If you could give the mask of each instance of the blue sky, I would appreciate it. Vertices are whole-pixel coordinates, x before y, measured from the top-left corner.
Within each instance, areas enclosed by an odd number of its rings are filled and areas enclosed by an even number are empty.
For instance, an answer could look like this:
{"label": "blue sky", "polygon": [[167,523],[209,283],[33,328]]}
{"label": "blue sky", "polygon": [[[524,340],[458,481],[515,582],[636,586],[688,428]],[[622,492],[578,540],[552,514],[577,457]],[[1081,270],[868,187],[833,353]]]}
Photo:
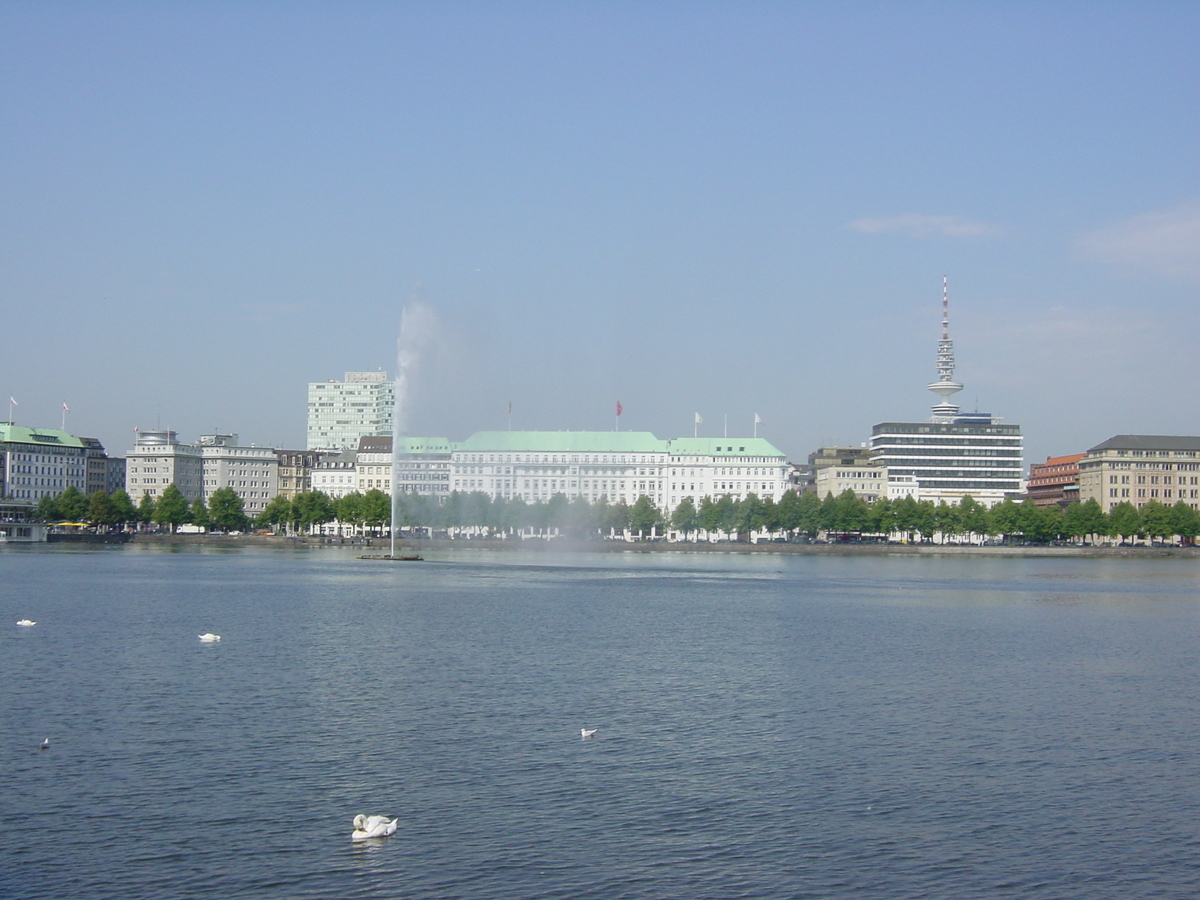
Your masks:
{"label": "blue sky", "polygon": [[505,428],[511,400],[513,428],[612,429],[615,401],[623,402],[622,429],[689,436],[698,411],[708,433],[748,434],[756,412],[764,435],[797,461],[821,443],[867,441],[874,423],[928,417],[943,275],[948,275],[962,403],[1024,426],[1028,461],[1083,450],[1119,432],[1200,434],[1196,354],[1200,338],[1200,5],[1192,3],[98,3],[8,2],[0,7],[0,295],[4,333],[0,393],[16,398],[18,424],[57,426],[68,403],[68,428],[124,454],[137,427],[174,427],[186,440],[214,430],[238,432],[246,443],[303,446],[306,384],[355,370],[394,369],[401,311],[422,303],[432,324],[412,374],[411,431],[460,439],[481,428]]}

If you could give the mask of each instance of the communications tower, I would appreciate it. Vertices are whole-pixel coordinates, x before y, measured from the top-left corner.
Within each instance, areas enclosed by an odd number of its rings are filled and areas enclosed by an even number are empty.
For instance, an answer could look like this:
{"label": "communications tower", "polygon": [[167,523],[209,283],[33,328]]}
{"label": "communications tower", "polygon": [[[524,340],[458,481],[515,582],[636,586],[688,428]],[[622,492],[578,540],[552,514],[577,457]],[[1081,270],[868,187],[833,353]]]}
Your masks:
{"label": "communications tower", "polygon": [[947,277],[943,276],[942,335],[938,345],[936,365],[938,380],[928,385],[928,389],[941,397],[939,402],[932,407],[933,415],[931,420],[936,423],[951,423],[959,413],[959,407],[950,402],[950,397],[963,389],[963,385],[953,380],[955,361],[953,343],[949,336],[948,321],[948,292]]}

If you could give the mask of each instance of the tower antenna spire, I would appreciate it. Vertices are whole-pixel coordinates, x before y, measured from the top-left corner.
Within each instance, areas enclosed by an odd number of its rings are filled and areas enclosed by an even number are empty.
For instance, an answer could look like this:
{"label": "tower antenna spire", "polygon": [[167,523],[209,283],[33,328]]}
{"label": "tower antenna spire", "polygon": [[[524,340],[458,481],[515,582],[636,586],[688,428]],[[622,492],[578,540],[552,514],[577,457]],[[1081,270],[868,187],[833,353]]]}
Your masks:
{"label": "tower antenna spire", "polygon": [[940,402],[935,404],[932,409],[933,413],[932,422],[951,422],[959,411],[959,407],[950,402],[950,397],[963,389],[963,385],[953,380],[955,365],[953,342],[949,336],[948,311],[948,277],[943,275],[942,317],[942,337],[938,344],[936,368],[938,380],[928,385],[928,389],[940,397]]}

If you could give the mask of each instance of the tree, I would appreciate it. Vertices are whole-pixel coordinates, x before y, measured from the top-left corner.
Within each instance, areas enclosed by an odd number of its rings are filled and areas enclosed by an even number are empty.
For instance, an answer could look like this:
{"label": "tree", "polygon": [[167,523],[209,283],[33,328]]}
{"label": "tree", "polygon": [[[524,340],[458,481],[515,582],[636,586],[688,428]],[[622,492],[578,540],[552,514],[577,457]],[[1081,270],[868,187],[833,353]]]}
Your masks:
{"label": "tree", "polygon": [[104,528],[117,524],[118,517],[117,510],[108,494],[102,490],[97,490],[90,496],[86,520],[93,525]]}
{"label": "tree", "polygon": [[153,514],[153,520],[156,524],[168,526],[173,534],[179,525],[188,521],[189,515],[189,508],[187,500],[175,484],[171,483],[164,490],[161,496],[154,505]]}
{"label": "tree", "polygon": [[[361,513],[363,525],[378,533],[391,524],[392,510],[392,501],[390,496],[377,488],[372,488],[363,495]],[[407,515],[401,518],[409,526],[423,524],[418,495],[401,494],[401,499],[405,501],[401,508]]]}
{"label": "tree", "polygon": [[958,520],[960,530],[969,536],[976,535],[982,537],[989,533],[990,526],[988,510],[972,497],[968,495],[963,497],[959,503]]}
{"label": "tree", "polygon": [[292,502],[282,495],[277,495],[267,505],[256,519],[256,524],[264,527],[269,526],[277,529],[281,525],[286,527],[292,520],[293,515]]}
{"label": "tree", "polygon": [[298,493],[293,500],[294,523],[306,532],[319,525],[332,521],[336,518],[336,513],[330,498],[321,491],[317,490]]}
{"label": "tree", "polygon": [[1178,535],[1188,543],[1192,543],[1200,532],[1200,513],[1182,500],[1170,508],[1171,518],[1171,526],[1173,533]]}
{"label": "tree", "polygon": [[147,525],[154,520],[155,507],[156,505],[154,498],[148,494],[143,494],[141,497],[137,506],[137,519],[140,524]]}
{"label": "tree", "polygon": [[197,527],[207,529],[210,523],[210,518],[209,511],[204,502],[201,498],[196,498],[192,503],[190,507],[189,515],[191,523]]}
{"label": "tree", "polygon": [[1095,498],[1089,498],[1086,502],[1069,504],[1064,511],[1064,532],[1070,536],[1084,539],[1108,532],[1108,524],[1107,517]]}
{"label": "tree", "polygon": [[995,533],[1000,534],[1006,542],[1012,536],[1022,532],[1022,528],[1020,508],[1011,497],[1006,497],[1003,501],[992,508],[991,513],[992,527]]}
{"label": "tree", "polygon": [[63,520],[61,509],[57,499],[48,495],[43,495],[39,500],[36,510],[36,516],[46,522],[57,522]]}
{"label": "tree", "polygon": [[920,521],[921,517],[919,502],[909,493],[894,503],[895,521],[895,530],[904,535],[906,541],[912,541],[914,533],[919,532]]}
{"label": "tree", "polygon": [[72,485],[67,487],[57,498],[59,512],[66,521],[79,522],[84,520],[88,514],[89,498]]}
{"label": "tree", "polygon": [[746,532],[750,533],[766,529],[768,518],[767,510],[763,501],[754,492],[750,492],[737,506],[737,511],[735,517],[735,528],[739,533]]}
{"label": "tree", "polygon": [[695,504],[691,497],[685,497],[677,506],[671,517],[671,526],[683,535],[686,541],[688,535],[696,531],[698,527],[698,516]]}
{"label": "tree", "polygon": [[116,511],[118,524],[125,525],[135,522],[138,518],[138,512],[128,494],[123,488],[118,488],[111,496],[112,503]]}
{"label": "tree", "polygon": [[717,505],[709,495],[701,498],[700,504],[697,513],[697,521],[700,528],[710,535],[714,534],[720,528],[720,514]]}
{"label": "tree", "polygon": [[1123,544],[1127,538],[1143,533],[1141,518],[1139,511],[1128,501],[1122,501],[1111,508],[1108,517],[1109,528],[1108,534],[1120,538]]}
{"label": "tree", "polygon": [[641,495],[630,510],[630,529],[642,536],[663,524],[663,520],[661,512],[646,495]]}
{"label": "tree", "polygon": [[211,526],[224,532],[244,530],[247,526],[249,521],[244,511],[244,506],[241,498],[231,487],[223,487],[215,489],[209,499],[208,512]]}
{"label": "tree", "polygon": [[880,497],[875,503],[871,504],[869,512],[869,522],[868,526],[871,532],[887,536],[891,535],[896,529],[896,514],[893,502],[887,497]]}
{"label": "tree", "polygon": [[1170,509],[1157,500],[1150,500],[1141,508],[1142,523],[1144,533],[1153,539],[1163,540],[1167,535],[1174,534],[1174,517]]}

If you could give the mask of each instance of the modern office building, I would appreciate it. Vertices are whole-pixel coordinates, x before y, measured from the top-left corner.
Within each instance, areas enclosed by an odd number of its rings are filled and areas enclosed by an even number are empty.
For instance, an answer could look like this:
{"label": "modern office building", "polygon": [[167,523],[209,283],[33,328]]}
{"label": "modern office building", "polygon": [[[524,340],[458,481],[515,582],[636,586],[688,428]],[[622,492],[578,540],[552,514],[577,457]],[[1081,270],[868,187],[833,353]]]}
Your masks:
{"label": "modern office building", "polygon": [[874,425],[870,446],[872,463],[886,467],[897,476],[912,476],[917,482],[920,499],[955,503],[966,495],[985,505],[992,505],[1021,491],[1023,468],[1023,446],[1020,426],[1003,423],[991,414],[978,412],[964,413],[949,399],[964,386],[953,380],[955,357],[948,326],[948,297],[944,278],[943,296],[942,337],[938,345],[936,369],[939,378],[927,387],[940,397],[928,422],[887,422]]}
{"label": "modern office building", "polygon": [[[104,451],[98,441],[79,438],[59,429],[26,427],[8,423],[0,423],[0,499],[29,501],[35,504],[45,496],[55,497],[70,487],[87,494],[103,488],[103,477],[95,488],[89,480],[89,463],[96,452],[102,460]],[[99,471],[103,473],[103,462]]]}
{"label": "modern office building", "polygon": [[1152,499],[1169,506],[1182,500],[1194,509],[1200,509],[1200,436],[1129,435],[1116,436],[1090,449],[1079,463],[1079,496],[1081,501],[1095,498],[1106,513],[1121,502],[1129,502],[1139,509]]}
{"label": "modern office building", "polygon": [[391,436],[393,431],[395,399],[395,383],[388,380],[386,372],[346,372],[344,382],[333,380],[308,384],[307,425],[307,450],[356,450],[362,436]]}

